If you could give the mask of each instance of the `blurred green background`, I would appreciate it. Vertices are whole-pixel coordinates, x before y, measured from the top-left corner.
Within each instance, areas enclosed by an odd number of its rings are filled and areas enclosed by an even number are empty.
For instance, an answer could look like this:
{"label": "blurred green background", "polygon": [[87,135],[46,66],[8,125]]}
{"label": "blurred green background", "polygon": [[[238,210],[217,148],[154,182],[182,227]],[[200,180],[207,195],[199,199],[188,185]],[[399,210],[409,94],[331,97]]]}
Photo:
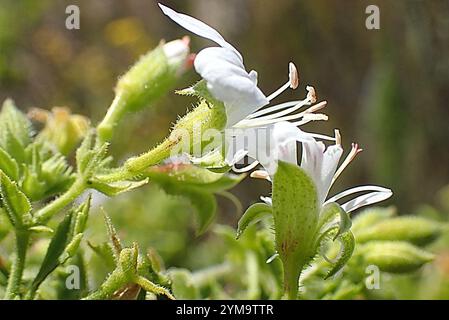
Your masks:
{"label": "blurred green background", "polygon": [[[218,29],[226,39],[242,52],[247,68],[258,70],[260,86],[267,95],[286,81],[288,61],[294,61],[299,69],[301,81],[300,88],[281,96],[278,101],[303,98],[305,85],[314,85],[320,99],[329,101],[325,111],[329,116],[329,122],[306,125],[306,130],[331,134],[334,127],[342,130],[344,146],[349,150],[351,142],[358,142],[365,150],[335,185],[335,191],[359,184],[379,184],[393,188],[394,196],[387,204],[394,204],[402,215],[424,210],[426,204],[444,207],[449,193],[440,191],[449,183],[449,2],[442,0],[363,1],[235,0],[186,0],[182,1],[162,1],[167,5],[196,17]],[[95,123],[101,119],[113,98],[113,88],[117,79],[139,56],[157,45],[162,38],[170,41],[187,33],[163,15],[154,0],[20,0],[0,0],[0,100],[10,97],[25,111],[32,107],[50,108],[54,106],[67,106],[75,112],[88,116]],[[193,236],[193,230],[182,227],[191,224],[191,214],[183,199],[174,200],[150,185],[131,195],[122,196],[106,204],[121,232],[129,242],[137,240],[144,246],[156,247],[169,265],[197,268],[220,260],[221,251],[215,248],[216,242],[204,241],[210,234],[198,239]],[[194,100],[172,93],[142,113],[131,117],[120,127],[111,151],[118,161],[146,150],[165,137],[171,124],[191,106]],[[266,182],[246,180],[232,191],[245,207],[270,191],[270,186]],[[71,4],[79,5],[81,13],[81,30],[66,30],[65,25],[65,7]],[[371,3],[380,7],[380,30],[367,30],[365,26],[365,9]],[[232,204],[220,198],[219,221],[235,225],[238,217]],[[192,70],[179,81],[178,88],[187,87],[200,78]],[[191,35],[193,52],[212,44]],[[205,252],[209,253],[208,261],[201,260]],[[189,253],[187,246],[196,250]]]}

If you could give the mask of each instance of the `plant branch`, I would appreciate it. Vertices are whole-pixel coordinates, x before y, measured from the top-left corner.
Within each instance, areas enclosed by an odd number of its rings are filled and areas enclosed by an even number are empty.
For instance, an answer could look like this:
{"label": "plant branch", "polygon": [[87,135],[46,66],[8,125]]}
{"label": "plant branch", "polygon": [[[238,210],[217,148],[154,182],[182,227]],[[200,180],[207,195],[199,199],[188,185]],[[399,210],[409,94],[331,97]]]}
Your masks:
{"label": "plant branch", "polygon": [[20,293],[20,289],[22,278],[23,273],[25,265],[26,253],[29,241],[29,232],[24,230],[16,230],[16,255],[12,265],[5,294],[5,299],[11,300],[19,297]]}
{"label": "plant branch", "polygon": [[65,207],[72,202],[80,195],[84,192],[87,186],[84,178],[77,178],[75,181],[67,191],[59,197],[47,205],[36,212],[35,217],[38,223],[43,223],[47,221],[55,214],[57,213]]}

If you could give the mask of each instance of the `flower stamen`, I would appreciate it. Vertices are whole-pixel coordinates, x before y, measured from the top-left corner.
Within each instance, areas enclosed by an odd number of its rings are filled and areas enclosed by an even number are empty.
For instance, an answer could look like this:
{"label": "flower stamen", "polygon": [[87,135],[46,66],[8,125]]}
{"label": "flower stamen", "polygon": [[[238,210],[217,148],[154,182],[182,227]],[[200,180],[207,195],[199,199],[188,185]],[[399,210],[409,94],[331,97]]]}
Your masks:
{"label": "flower stamen", "polygon": [[[332,180],[331,185],[332,185],[341,174],[344,170],[355,158],[363,149],[359,148],[357,143],[352,143],[352,148],[350,152],[343,162],[337,170]],[[337,138],[339,139],[341,143],[341,137]]]}
{"label": "flower stamen", "polygon": [[270,175],[269,175],[267,171],[263,170],[254,170],[250,175],[251,178],[262,179],[266,180],[271,181]]}
{"label": "flower stamen", "polygon": [[291,62],[289,64],[289,80],[277,90],[267,97],[267,100],[271,101],[272,100],[278,96],[287,89],[290,88],[292,89],[296,89],[299,84],[299,77],[298,75],[296,66]]}

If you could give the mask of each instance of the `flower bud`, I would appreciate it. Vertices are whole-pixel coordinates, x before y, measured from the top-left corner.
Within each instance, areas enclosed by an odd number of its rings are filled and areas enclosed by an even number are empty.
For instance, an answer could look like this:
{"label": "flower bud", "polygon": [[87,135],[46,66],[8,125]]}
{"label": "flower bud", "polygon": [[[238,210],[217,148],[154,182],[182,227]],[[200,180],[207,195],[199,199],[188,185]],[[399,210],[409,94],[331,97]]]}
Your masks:
{"label": "flower bud", "polygon": [[163,45],[163,50],[168,61],[168,65],[177,70],[178,74],[184,71],[190,66],[193,61],[189,57],[189,45],[190,41],[189,37],[186,36],[181,39],[174,40]]}
{"label": "flower bud", "polygon": [[62,154],[66,155],[69,154],[86,135],[89,128],[89,121],[85,116],[71,114],[69,109],[65,107],[54,107],[50,112],[36,108],[30,111],[29,116],[34,120],[45,123],[45,126],[38,136],[39,140],[52,142]]}
{"label": "flower bud", "polygon": [[432,241],[437,238],[441,231],[440,226],[435,222],[431,220],[419,217],[412,217],[405,216],[393,218],[379,222],[370,227],[360,230],[357,234],[357,242],[361,243],[374,240],[380,240],[403,241],[410,242],[417,245],[424,245]]}
{"label": "flower bud", "polygon": [[368,208],[364,210],[356,216],[353,220],[352,228],[351,229],[355,235],[358,242],[358,234],[362,229],[368,228],[377,223],[381,221],[387,220],[396,215],[396,209],[393,207],[381,208],[383,207],[375,207],[371,208]]}
{"label": "flower bud", "polygon": [[364,245],[360,249],[366,262],[371,265],[376,265],[382,271],[393,273],[402,273],[411,272],[416,270],[426,263],[432,261],[434,257],[432,254],[406,242],[396,241],[371,241]]}
{"label": "flower bud", "polygon": [[99,135],[102,140],[107,141],[111,139],[113,133],[113,129],[126,113],[138,111],[154,101],[172,88],[180,74],[184,72],[191,63],[189,56],[189,39],[186,37],[181,40],[176,40],[166,43],[161,43],[158,47],[141,57],[128,72],[119,79],[115,89],[116,96],[105,117],[99,125],[98,130]]}

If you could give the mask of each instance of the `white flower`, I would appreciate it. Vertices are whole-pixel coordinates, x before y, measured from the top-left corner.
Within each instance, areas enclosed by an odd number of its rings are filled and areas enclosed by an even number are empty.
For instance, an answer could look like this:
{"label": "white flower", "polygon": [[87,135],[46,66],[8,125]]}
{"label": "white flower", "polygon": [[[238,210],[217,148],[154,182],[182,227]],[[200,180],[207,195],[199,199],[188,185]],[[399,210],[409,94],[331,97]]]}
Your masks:
{"label": "white flower", "polygon": [[[316,141],[314,137],[310,134],[302,131],[291,123],[285,122],[280,122],[273,125],[272,135],[271,156],[269,160],[265,162],[259,161],[267,171],[255,171],[251,177],[262,178],[270,180],[276,171],[278,161],[282,161],[294,164],[298,164],[297,159],[297,142],[300,142],[302,146],[302,157],[300,166],[309,176],[315,183],[318,195],[319,204],[322,205],[339,200],[353,194],[364,192],[369,192],[342,204],[341,207],[348,213],[361,207],[385,200],[392,195],[392,191],[386,188],[372,185],[355,187],[342,192],[326,200],[330,189],[334,182],[342,172],[361,150],[357,144],[353,144],[351,151],[339,167],[338,165],[343,152],[341,145],[341,138],[337,129],[335,132],[335,145],[327,147],[321,142]],[[270,204],[272,199],[263,198],[263,200]]]}
{"label": "white flower", "polygon": [[202,37],[213,41],[221,47],[209,47],[202,50],[197,54],[194,63],[195,69],[207,83],[207,88],[216,99],[224,103],[227,116],[227,128],[248,128],[264,126],[281,121],[291,121],[298,125],[315,120],[326,120],[327,116],[314,114],[314,112],[324,107],[327,102],[322,102],[311,108],[300,113],[292,114],[304,106],[311,105],[316,102],[315,94],[313,87],[307,87],[308,93],[306,100],[291,101],[259,110],[266,105],[289,87],[295,89],[299,82],[297,71],[293,63],[289,63],[289,80],[272,94],[267,97],[257,86],[257,71],[247,72],[243,63],[242,55],[214,29],[202,22],[192,17],[177,12],[159,3],[164,14],[186,29]]}

